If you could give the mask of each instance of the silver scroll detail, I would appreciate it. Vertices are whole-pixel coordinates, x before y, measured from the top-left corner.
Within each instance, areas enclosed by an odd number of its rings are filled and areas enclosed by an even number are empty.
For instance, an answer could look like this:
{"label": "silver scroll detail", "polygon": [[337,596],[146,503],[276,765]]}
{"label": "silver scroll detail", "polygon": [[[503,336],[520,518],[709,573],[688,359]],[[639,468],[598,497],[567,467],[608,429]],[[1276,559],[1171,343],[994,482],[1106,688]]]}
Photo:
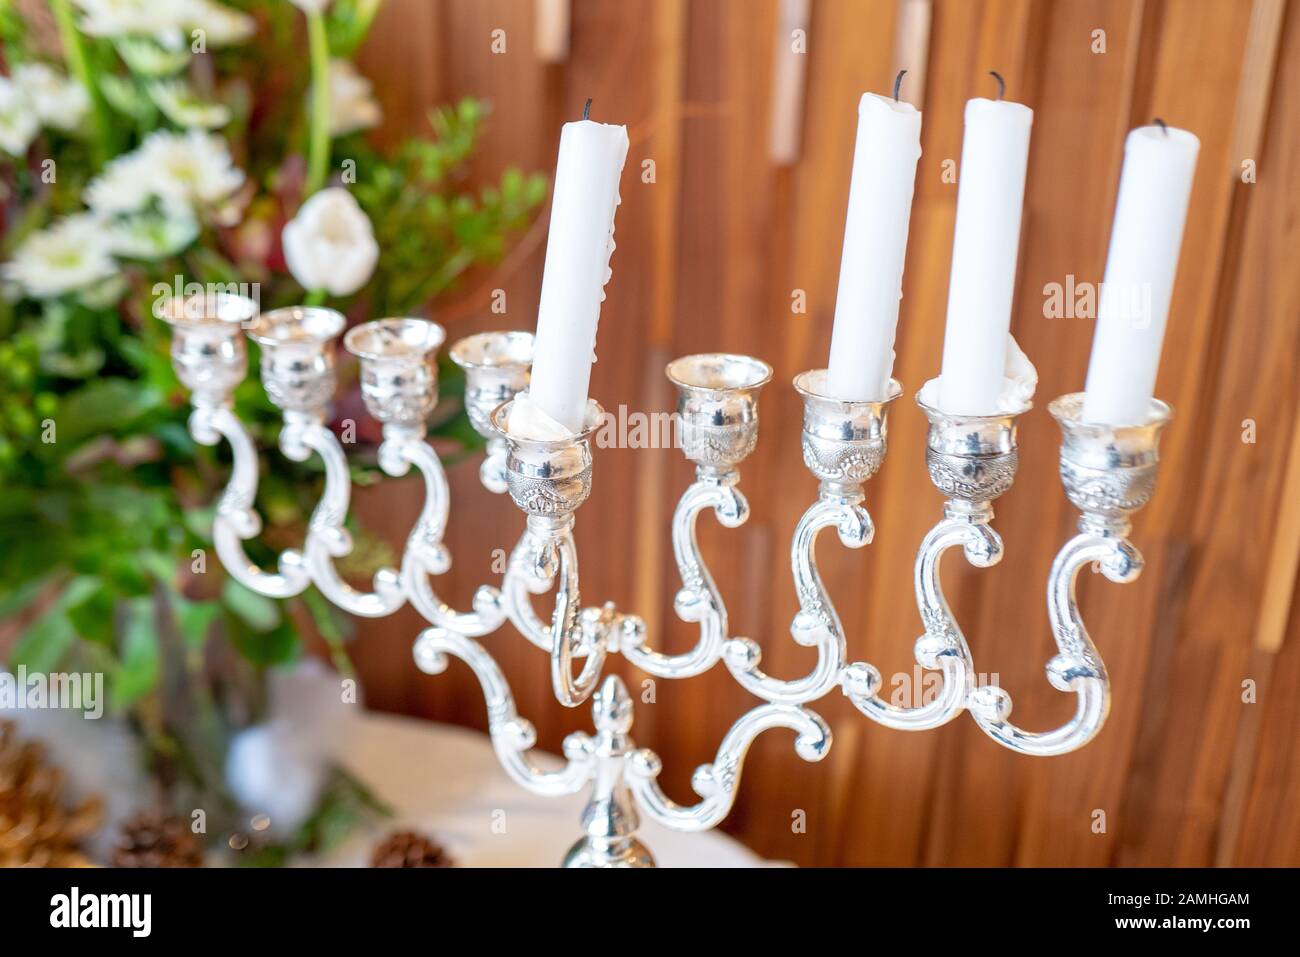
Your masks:
{"label": "silver scroll detail", "polygon": [[941,672],[942,682],[933,697],[907,707],[883,700],[879,670],[867,662],[848,662],[844,629],[819,574],[815,557],[816,537],[822,528],[835,527],[844,546],[858,549],[872,540],[873,524],[863,505],[863,486],[884,460],[888,406],[902,391],[895,381],[883,402],[850,402],[827,396],[823,369],[797,376],[795,386],[804,399],[803,459],[820,484],[818,499],[804,514],[792,539],[791,562],[800,608],[790,629],[795,642],[816,649],[818,662],[806,677],[784,681],[763,673],[759,645],[740,637],[729,641],[723,655],[728,667],[747,690],[773,703],[802,704],[817,700],[837,686],[867,717],[895,729],[920,730],[942,726],[966,709],[989,736],[1010,749],[1029,755],[1056,755],[1078,749],[1099,733],[1109,708],[1110,685],[1101,657],[1083,625],[1074,591],[1078,571],[1094,563],[1112,582],[1134,581],[1141,569],[1141,556],[1127,538],[1131,516],[1151,498],[1156,479],[1159,433],[1172,414],[1164,403],[1153,401],[1148,422],[1126,428],[1081,422],[1082,395],[1060,397],[1048,407],[1062,427],[1061,477],[1068,497],[1081,511],[1080,532],[1058,552],[1047,584],[1048,617],[1059,652],[1047,666],[1048,681],[1056,688],[1079,696],[1075,717],[1059,728],[1037,734],[1010,724],[1011,697],[999,687],[978,687],[970,647],[944,596],[940,575],[941,559],[949,549],[960,546],[967,561],[980,569],[996,564],[1004,554],[1001,538],[992,527],[992,501],[1012,487],[1017,467],[1016,418],[1028,409],[990,416],[951,415],[921,403],[930,423],[926,456],[930,480],[946,497],[943,518],[929,531],[917,552],[914,577],[916,600],[924,631],[915,644],[915,658],[924,669]]}

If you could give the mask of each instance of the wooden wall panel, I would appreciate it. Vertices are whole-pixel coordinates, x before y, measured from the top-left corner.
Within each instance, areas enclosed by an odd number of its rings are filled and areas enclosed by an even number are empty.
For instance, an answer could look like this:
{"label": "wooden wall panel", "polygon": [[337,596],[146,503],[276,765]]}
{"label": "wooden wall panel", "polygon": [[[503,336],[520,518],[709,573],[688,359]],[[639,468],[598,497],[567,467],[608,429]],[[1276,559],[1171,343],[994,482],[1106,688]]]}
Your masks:
{"label": "wooden wall panel", "polygon": [[[1076,520],[1056,479],[1057,431],[1044,407],[1053,396],[1082,388],[1092,330],[1090,320],[1043,318],[1044,283],[1101,280],[1126,131],[1157,116],[1200,135],[1202,147],[1158,390],[1179,412],[1166,437],[1161,487],[1134,530],[1148,567],[1135,585],[1083,582],[1084,611],[1116,687],[1109,725],[1086,750],[1056,759],[1020,758],[990,742],[965,715],[941,730],[912,734],[877,727],[834,692],[815,705],[835,729],[836,745],[820,765],[799,762],[787,732],[769,733],[754,748],[728,829],[762,853],[807,864],[910,865],[1295,864],[1300,838],[1299,615],[1278,652],[1255,647],[1264,582],[1291,545],[1273,535],[1278,508],[1300,494],[1285,470],[1300,403],[1300,291],[1296,277],[1300,15],[1277,0],[935,0],[925,70],[925,115],[894,373],[906,387],[891,416],[890,456],[867,490],[877,541],[855,553],[824,536],[818,556],[847,631],[851,658],[876,663],[887,680],[913,674],[912,645],[920,629],[911,591],[913,552],[941,505],[923,470],[925,422],[910,396],[939,369],[957,185],[943,179],[944,160],[959,160],[965,99],[994,92],[993,69],[1007,78],[1007,95],[1036,109],[1013,331],[1041,372],[1037,408],[1023,420],[1018,485],[996,505],[1007,554],[1001,567],[976,571],[954,556],[944,567],[949,596],[978,663],[1014,695],[1017,722],[1033,729],[1062,721],[1074,703],[1048,686],[1042,669],[1054,650],[1042,602],[1047,567]],[[777,0],[574,0],[570,58],[553,66],[536,61],[528,0],[389,0],[361,57],[388,114],[381,141],[415,130],[427,106],[472,94],[493,101],[494,115],[472,175],[494,179],[507,165],[552,172],[560,125],[593,97],[593,117],[628,124],[631,140],[592,391],[608,409],[669,410],[674,400],[661,369],[672,355],[719,350],[751,352],[774,365],[758,448],[742,473],[753,516],[743,530],[724,530],[703,515],[699,534],[731,613],[732,632],[760,641],[766,670],[785,678],[807,673],[813,658],[788,637],[795,604],[788,563],[788,536],[816,490],[798,458],[799,403],[788,382],[796,372],[826,363],[859,93],[891,86],[899,0],[813,0],[800,158],[783,168],[767,159]],[[692,473],[676,450],[599,450],[594,492],[577,522],[585,599],[610,599],[645,616],[656,649],[683,651],[696,636],[672,611],[677,574],[667,542],[672,506]],[[664,787],[689,801],[689,771],[711,757],[731,721],[754,703],[720,666],[695,680],[654,683],[618,662],[638,698],[635,737],[665,756]],[[408,647],[421,622],[411,613],[360,625],[355,654],[371,706],[484,726],[482,699],[466,668],[433,679],[414,671]],[[492,327],[533,327],[546,229],[545,214],[495,273],[473,278],[434,309],[454,337]],[[510,548],[523,523],[509,502],[480,490],[474,461],[451,469],[455,507],[448,538],[457,565],[440,585],[462,606],[490,574],[491,548]],[[545,656],[507,628],[487,639],[547,748],[589,724],[589,710],[566,711],[552,701]],[[418,508],[417,486],[362,495],[359,505],[396,544]],[[489,295],[506,289],[508,315],[488,314]],[[1258,183],[1240,182],[1241,159],[1258,159]],[[490,53],[492,30],[506,30],[507,53]],[[1258,442],[1241,443],[1244,418],[1257,422]],[[1257,704],[1242,704],[1244,679],[1257,681]],[[791,312],[796,289],[807,299],[807,313]]]}

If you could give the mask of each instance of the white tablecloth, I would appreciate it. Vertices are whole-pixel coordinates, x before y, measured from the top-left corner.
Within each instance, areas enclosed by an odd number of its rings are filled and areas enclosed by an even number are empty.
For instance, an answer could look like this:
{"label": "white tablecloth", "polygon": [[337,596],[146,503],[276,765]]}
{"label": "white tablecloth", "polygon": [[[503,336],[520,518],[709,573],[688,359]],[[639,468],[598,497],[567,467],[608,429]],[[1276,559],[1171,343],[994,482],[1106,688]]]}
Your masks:
{"label": "white tablecloth", "polygon": [[[446,847],[459,865],[474,867],[549,867],[558,865],[569,848],[581,835],[578,824],[586,793],[557,798],[535,796],[510,780],[500,767],[486,735],[459,727],[389,715],[367,714],[357,720],[349,734],[347,766],[384,802],[394,809],[395,817],[372,828],[359,830],[330,855],[313,863],[326,866],[367,866],[375,843],[393,828],[408,828],[430,834]],[[763,867],[768,863],[726,835],[715,832],[685,834],[666,829],[643,817],[638,837],[651,849],[660,867]]]}

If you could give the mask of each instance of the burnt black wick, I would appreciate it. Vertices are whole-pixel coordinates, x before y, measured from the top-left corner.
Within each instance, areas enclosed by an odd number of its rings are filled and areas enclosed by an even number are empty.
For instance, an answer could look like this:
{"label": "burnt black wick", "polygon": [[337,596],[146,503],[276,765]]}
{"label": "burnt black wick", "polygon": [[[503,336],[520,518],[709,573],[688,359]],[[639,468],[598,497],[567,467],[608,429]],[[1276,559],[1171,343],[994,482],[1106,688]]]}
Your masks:
{"label": "burnt black wick", "polygon": [[895,79],[893,87],[893,98],[895,102],[898,102],[901,83],[904,76],[908,71],[905,69],[901,69],[898,73]]}
{"label": "burnt black wick", "polygon": [[582,118],[584,121],[589,119],[590,111],[593,100],[589,97],[585,102],[582,114]]}
{"label": "burnt black wick", "polygon": [[1155,125],[1159,126],[1167,137],[1169,134],[1168,127],[1165,121],[1161,117],[1156,117],[1152,120]]}
{"label": "burnt black wick", "polygon": [[998,94],[997,98],[1000,102],[1004,98],[1006,85],[1004,78],[996,71],[989,71],[989,74],[998,82]]}

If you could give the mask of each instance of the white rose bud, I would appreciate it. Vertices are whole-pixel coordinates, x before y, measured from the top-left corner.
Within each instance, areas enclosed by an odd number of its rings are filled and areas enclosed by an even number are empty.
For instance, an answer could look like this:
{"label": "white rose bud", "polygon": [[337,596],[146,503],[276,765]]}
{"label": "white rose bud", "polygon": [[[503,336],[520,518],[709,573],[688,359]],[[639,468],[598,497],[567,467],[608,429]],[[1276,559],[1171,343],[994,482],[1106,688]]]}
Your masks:
{"label": "white rose bud", "polygon": [[293,277],[308,291],[324,290],[334,296],[346,296],[357,291],[369,280],[377,264],[379,249],[369,219],[351,194],[346,189],[331,187],[318,192],[305,202],[294,218],[284,227],[282,239],[286,260]]}
{"label": "white rose bud", "polygon": [[290,0],[291,3],[306,13],[314,12],[323,13],[329,5],[330,0]]}

